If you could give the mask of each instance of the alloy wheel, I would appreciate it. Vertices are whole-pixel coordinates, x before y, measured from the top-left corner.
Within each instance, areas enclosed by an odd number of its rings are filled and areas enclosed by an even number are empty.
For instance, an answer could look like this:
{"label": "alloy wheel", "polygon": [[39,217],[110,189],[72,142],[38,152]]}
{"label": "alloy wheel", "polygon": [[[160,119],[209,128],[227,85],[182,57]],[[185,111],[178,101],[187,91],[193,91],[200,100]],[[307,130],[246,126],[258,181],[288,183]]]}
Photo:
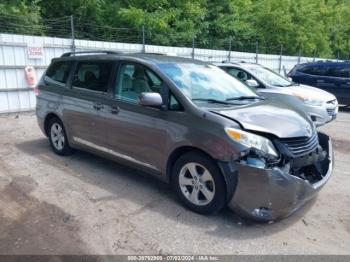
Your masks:
{"label": "alloy wheel", "polygon": [[63,149],[65,141],[65,137],[63,129],[58,123],[53,123],[51,127],[51,131],[50,131],[52,143],[55,148],[60,151]]}
{"label": "alloy wheel", "polygon": [[193,204],[197,205],[201,205],[201,206],[209,204],[213,199],[215,195],[215,185],[214,180],[210,172],[203,166],[197,163],[192,162],[186,164],[181,168],[179,178],[179,183],[181,191],[188,201],[189,200]]}

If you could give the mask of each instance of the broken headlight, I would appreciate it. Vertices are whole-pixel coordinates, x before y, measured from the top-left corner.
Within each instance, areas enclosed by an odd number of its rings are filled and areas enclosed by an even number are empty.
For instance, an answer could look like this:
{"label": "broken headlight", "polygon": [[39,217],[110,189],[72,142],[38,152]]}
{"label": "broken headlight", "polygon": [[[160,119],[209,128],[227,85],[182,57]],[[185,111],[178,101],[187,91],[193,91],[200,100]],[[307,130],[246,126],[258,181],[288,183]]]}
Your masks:
{"label": "broken headlight", "polygon": [[228,136],[235,141],[258,151],[263,155],[267,155],[274,158],[278,157],[279,155],[272,142],[268,139],[264,137],[251,133],[241,130],[233,128],[225,128],[225,130]]}

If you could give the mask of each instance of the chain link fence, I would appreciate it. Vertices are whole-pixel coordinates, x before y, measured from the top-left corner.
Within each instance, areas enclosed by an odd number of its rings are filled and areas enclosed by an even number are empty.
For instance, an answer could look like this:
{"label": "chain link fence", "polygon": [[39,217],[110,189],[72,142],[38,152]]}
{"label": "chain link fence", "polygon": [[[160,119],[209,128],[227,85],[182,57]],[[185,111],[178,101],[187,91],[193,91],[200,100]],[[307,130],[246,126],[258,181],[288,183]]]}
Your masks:
{"label": "chain link fence", "polygon": [[[38,80],[52,59],[67,51],[104,50],[113,50],[128,53],[140,52],[169,54],[212,62],[233,61],[241,61],[258,63],[282,74],[292,69],[296,64],[318,60],[316,51],[313,57],[304,57],[301,50],[293,56],[286,56],[283,45],[273,46],[263,45],[257,40],[252,41],[233,37],[228,37],[224,39],[201,39],[195,36],[180,35],[176,37],[166,32],[162,33],[149,30],[143,26],[139,28],[120,28],[83,23],[74,20],[73,16],[62,17],[55,19],[38,19],[34,17],[21,17],[2,14],[0,9],[0,112],[13,112],[33,109],[35,105],[35,97],[31,87],[26,80],[25,70],[29,65],[35,70]],[[39,59],[31,59],[27,54],[28,46],[35,43],[40,44],[43,50],[43,57]]]}
{"label": "chain link fence", "polygon": [[[48,19],[38,18],[34,16],[18,16],[5,14],[0,12],[0,33],[8,33],[57,37],[72,39],[72,52],[76,46],[75,39],[112,42],[142,44],[143,47],[141,51],[146,52],[145,45],[155,45],[192,48],[193,50],[191,57],[196,58],[203,59],[203,56],[195,57],[195,49],[211,49],[229,51],[229,55],[224,60],[236,59],[231,56],[231,52],[256,53],[253,60],[250,54],[247,60],[259,63],[263,57],[258,58],[260,54],[280,55],[281,59],[283,55],[299,57],[298,62],[300,62],[303,52],[301,47],[297,48],[299,51],[292,53],[286,51],[282,44],[276,46],[272,46],[265,43],[260,43],[258,39],[241,39],[235,36],[227,36],[227,38],[221,39],[213,37],[206,39],[201,38],[195,35],[191,36],[184,34],[171,34],[170,32],[152,29],[142,26],[138,28],[122,28],[98,25],[94,23],[89,23],[83,22],[73,16],[69,16],[52,19]],[[218,62],[222,57],[207,57],[205,60]],[[316,48],[313,53],[313,60],[316,60],[318,53]],[[341,59],[338,52],[337,57],[333,58],[339,60]],[[342,59],[350,59],[350,57],[342,57]],[[281,72],[279,66],[277,71]]]}

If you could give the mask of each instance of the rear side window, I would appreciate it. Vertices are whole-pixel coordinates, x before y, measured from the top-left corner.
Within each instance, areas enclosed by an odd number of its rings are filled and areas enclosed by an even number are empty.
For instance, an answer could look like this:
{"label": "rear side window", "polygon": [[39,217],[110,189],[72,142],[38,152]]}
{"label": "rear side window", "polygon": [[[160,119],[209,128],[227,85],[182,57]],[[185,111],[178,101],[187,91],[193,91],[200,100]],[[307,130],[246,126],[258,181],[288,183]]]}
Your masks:
{"label": "rear side window", "polygon": [[327,72],[327,76],[335,77],[346,78],[350,78],[350,66],[348,67],[337,66],[333,66],[329,68]]}
{"label": "rear side window", "polygon": [[106,93],[108,89],[108,85],[111,73],[113,62],[111,61],[92,61],[90,62],[79,62],[73,76],[72,86],[75,88],[85,89],[87,90]]}
{"label": "rear side window", "polygon": [[46,78],[47,78],[54,81],[65,84],[67,81],[71,67],[72,62],[70,61],[62,61],[58,62],[55,62],[51,64],[46,73]]}

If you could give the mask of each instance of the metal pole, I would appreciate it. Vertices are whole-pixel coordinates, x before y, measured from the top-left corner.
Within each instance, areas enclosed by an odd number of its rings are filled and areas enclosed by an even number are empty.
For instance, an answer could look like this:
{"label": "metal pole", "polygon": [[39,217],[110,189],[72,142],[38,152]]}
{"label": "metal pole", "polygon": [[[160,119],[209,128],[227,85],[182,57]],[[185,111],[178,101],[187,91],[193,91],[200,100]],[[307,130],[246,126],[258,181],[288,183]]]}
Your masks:
{"label": "metal pole", "polygon": [[298,56],[298,62],[296,63],[300,64],[301,62],[301,50],[299,47]]}
{"label": "metal pole", "polygon": [[193,37],[192,40],[192,59],[194,59],[195,55],[195,37]]}
{"label": "metal pole", "polygon": [[280,47],[280,51],[279,66],[279,75],[281,73],[282,65],[282,61],[283,49],[283,45],[282,43]]}
{"label": "metal pole", "polygon": [[314,53],[313,62],[317,61],[316,60],[316,50],[315,48]]}
{"label": "metal pole", "polygon": [[142,27],[142,53],[145,53],[146,52],[145,47],[145,28],[143,24]]}
{"label": "metal pole", "polygon": [[72,14],[70,17],[71,33],[71,41],[72,39],[71,46],[71,51],[74,52],[75,52],[75,37],[74,22],[74,18]]}
{"label": "metal pole", "polygon": [[258,59],[259,49],[259,42],[260,41],[256,40],[256,53],[255,62],[258,63]]}
{"label": "metal pole", "polygon": [[340,55],[338,50],[337,55],[337,62],[339,62],[339,55]]}
{"label": "metal pole", "polygon": [[229,47],[228,60],[230,63],[231,58],[231,54],[232,44],[232,39],[230,36],[229,41]]}

